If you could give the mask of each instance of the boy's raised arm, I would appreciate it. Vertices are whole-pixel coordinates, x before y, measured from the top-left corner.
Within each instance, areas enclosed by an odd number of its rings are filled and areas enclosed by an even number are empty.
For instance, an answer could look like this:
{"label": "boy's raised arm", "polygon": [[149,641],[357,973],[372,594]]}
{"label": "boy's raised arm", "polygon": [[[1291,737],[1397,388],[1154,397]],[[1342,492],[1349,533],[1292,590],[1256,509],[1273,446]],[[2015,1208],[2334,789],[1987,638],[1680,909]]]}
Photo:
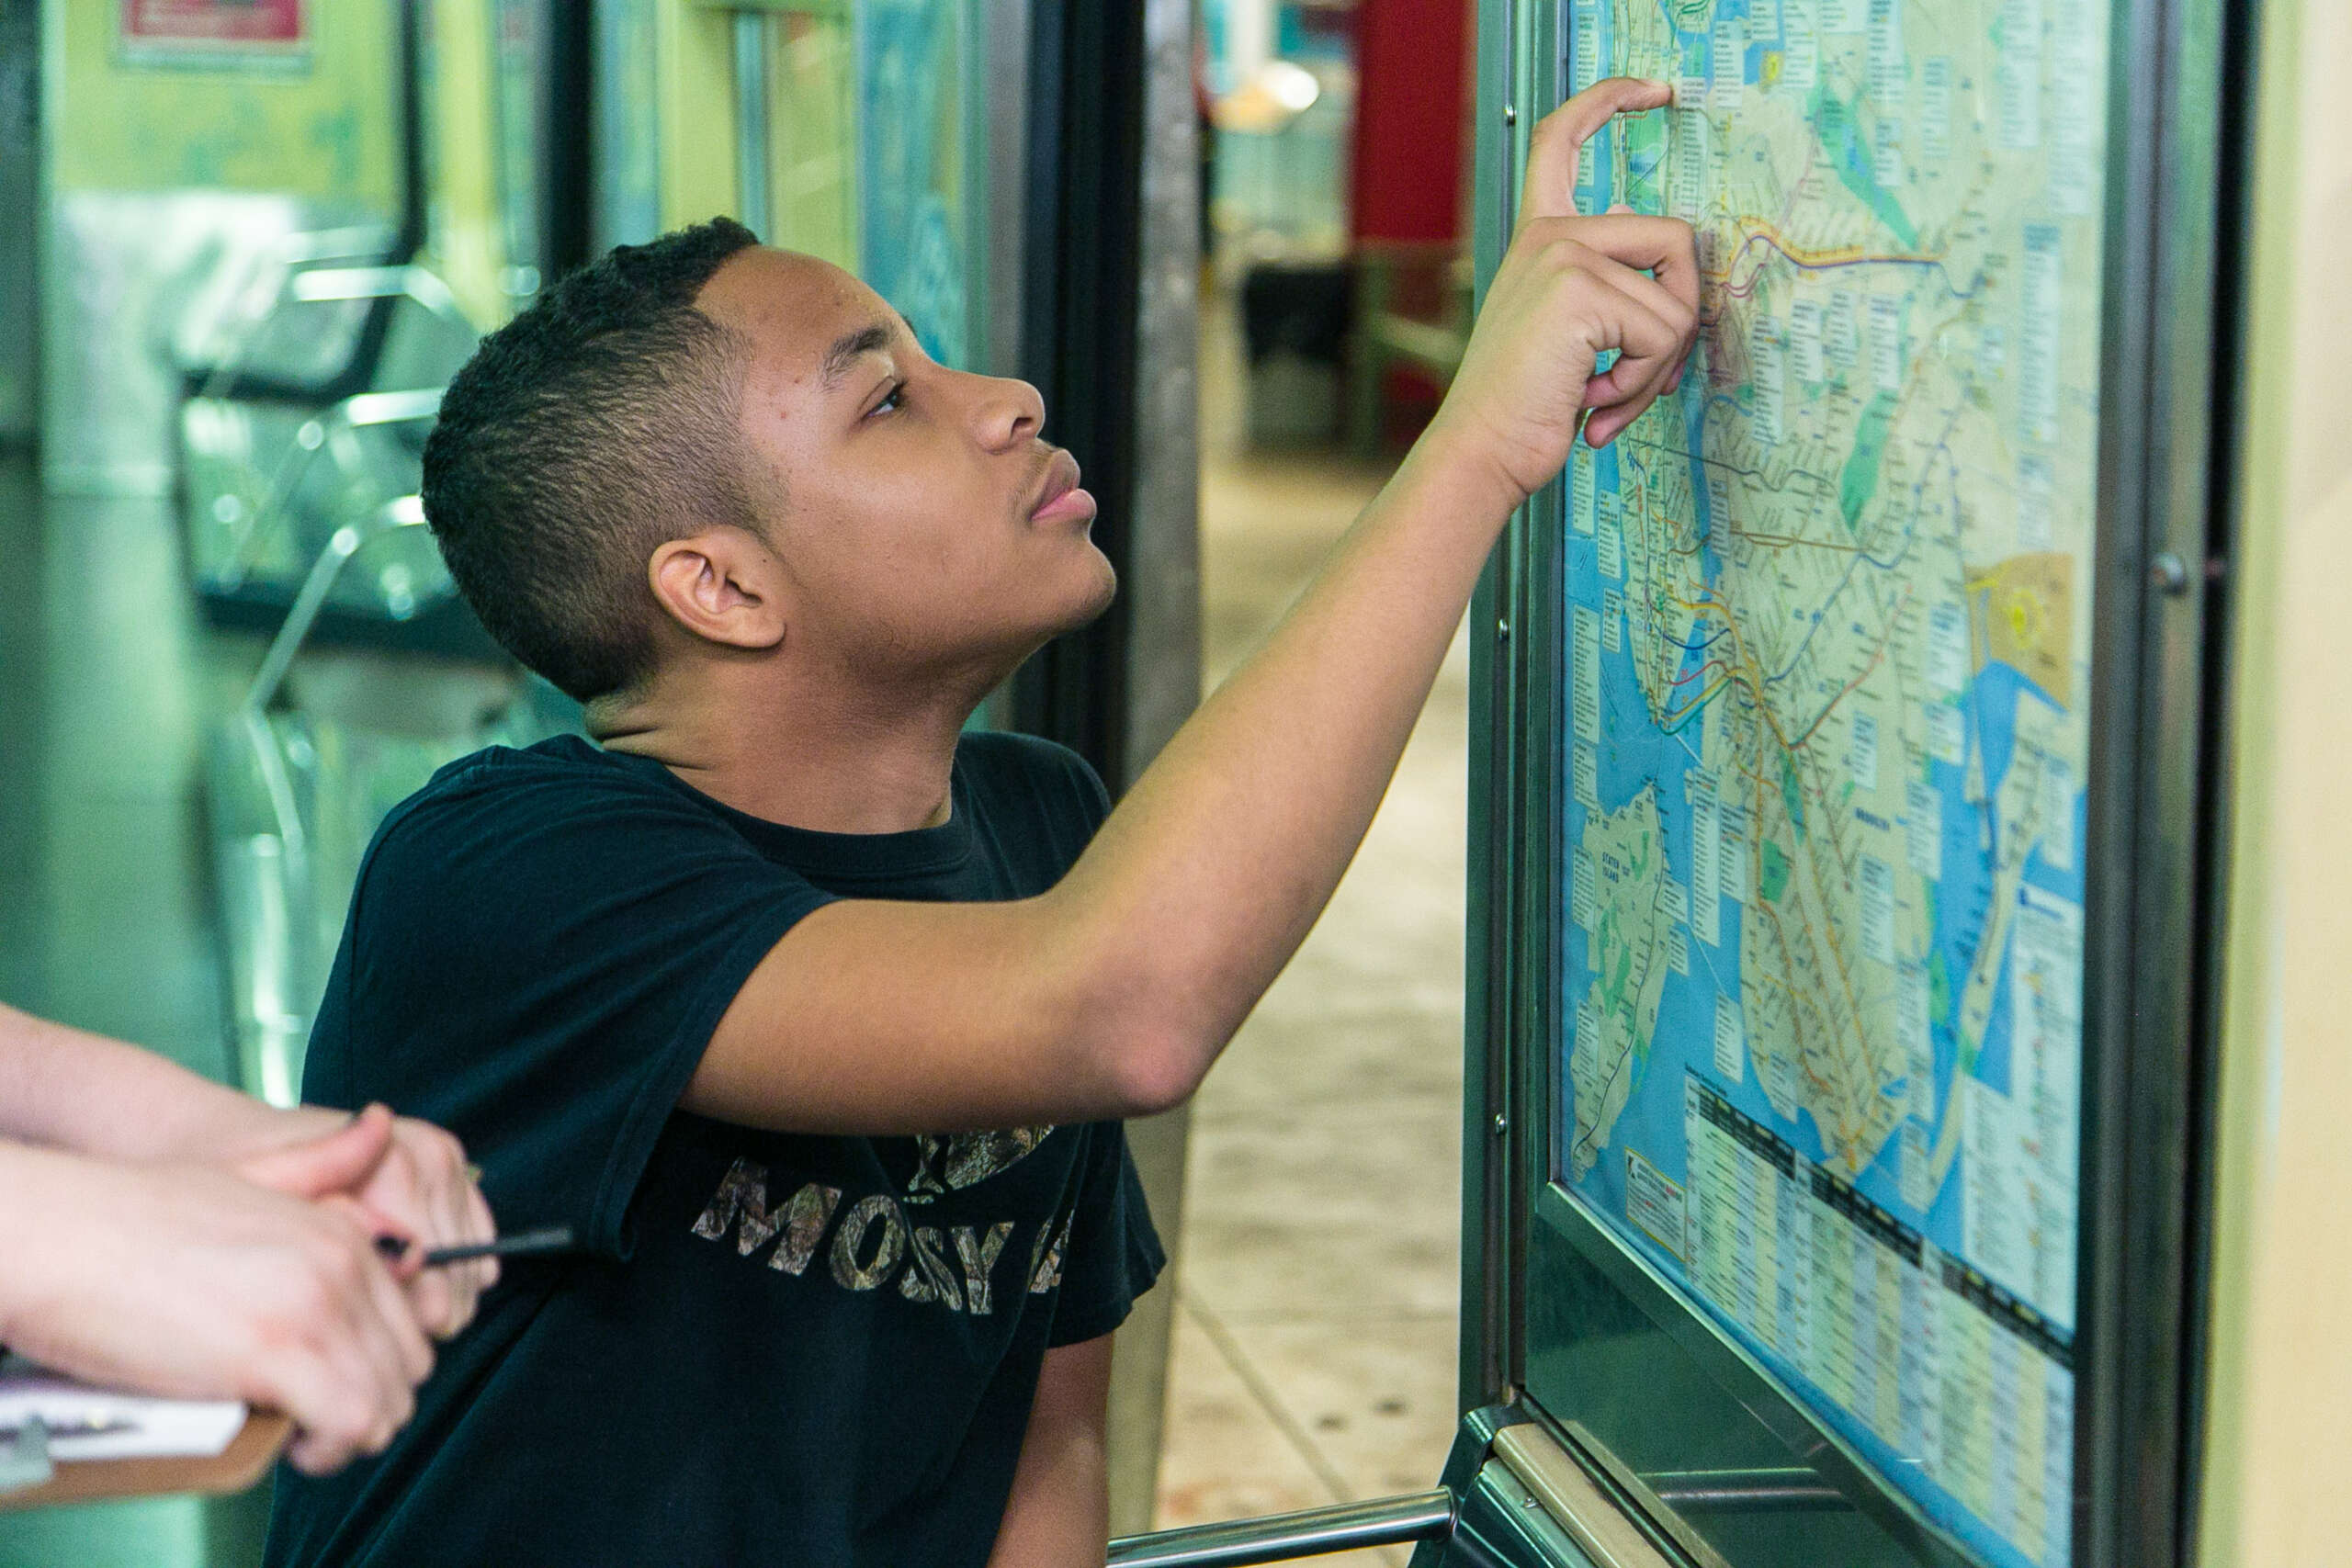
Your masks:
{"label": "boy's raised arm", "polygon": [[[720,1022],[682,1105],[723,1120],[790,1131],[910,1132],[1119,1116],[1166,1108],[1186,1098],[1316,921],[1369,827],[1493,543],[1512,510],[1563,468],[1585,412],[1588,440],[1604,445],[1678,379],[1698,328],[1698,280],[1692,232],[1682,222],[1621,212],[1578,218],[1569,200],[1578,147],[1614,114],[1664,107],[1665,85],[1621,78],[1598,84],[1549,116],[1533,133],[1519,229],[1486,299],[1456,381],[1430,428],[1268,642],[1180,730],[1053,892],[1021,903],[933,905],[847,900],[803,919],[757,968]],[[1597,356],[1619,355],[1607,375],[1593,375]]]}

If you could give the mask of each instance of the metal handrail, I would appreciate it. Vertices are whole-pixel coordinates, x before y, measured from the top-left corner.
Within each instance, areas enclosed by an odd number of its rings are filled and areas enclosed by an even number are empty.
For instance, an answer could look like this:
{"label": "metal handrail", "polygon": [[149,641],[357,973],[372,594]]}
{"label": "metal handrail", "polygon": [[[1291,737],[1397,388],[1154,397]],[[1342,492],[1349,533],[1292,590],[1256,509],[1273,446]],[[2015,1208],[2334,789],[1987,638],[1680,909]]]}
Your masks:
{"label": "metal handrail", "polygon": [[[329,230],[291,232],[278,242],[276,257],[263,263],[237,293],[234,305],[209,328],[201,350],[209,352],[209,369],[196,395],[216,397],[239,372],[251,334],[286,296],[292,280],[307,269],[336,265],[368,265],[368,258],[380,254],[390,236],[376,225],[358,225]],[[206,362],[206,352],[193,356],[198,366]]]}
{"label": "metal handrail", "polygon": [[1449,1490],[1442,1488],[1423,1493],[1126,1537],[1109,1543],[1108,1568],[1244,1568],[1357,1549],[1447,1539],[1454,1529],[1458,1502]]}
{"label": "metal handrail", "polygon": [[434,314],[470,331],[472,327],[447,284],[434,271],[416,265],[316,267],[293,274],[282,296],[299,303],[322,303],[405,297]]}
{"label": "metal handrail", "polygon": [[[220,579],[232,590],[242,585],[252,551],[276,511],[288,503],[314,454],[333,437],[347,440],[351,430],[367,425],[401,423],[430,418],[437,410],[443,388],[367,391],[349,396],[300,425],[293,444],[276,460],[259,503],[247,511],[232,530]],[[282,302],[316,303],[405,298],[433,316],[469,332],[472,327],[450,287],[432,269],[411,263],[392,265],[296,265],[279,283],[269,305],[249,318],[247,333]],[[241,367],[242,349],[218,363],[198,396],[217,397]]]}
{"label": "metal handrail", "polygon": [[367,541],[401,528],[425,525],[421,499],[413,494],[397,498],[379,510],[364,528],[348,525],[337,529],[320,552],[286,617],[273,639],[240,707],[239,718],[253,750],[288,860],[297,863],[307,850],[307,836],[282,756],[269,728],[267,714],[294,660],[345,568]]}
{"label": "metal handrail", "polygon": [[220,574],[221,582],[232,589],[241,585],[251,564],[250,555],[282,512],[288,512],[315,454],[333,443],[340,458],[353,432],[361,428],[429,421],[436,416],[445,389],[424,389],[362,392],[345,399],[321,415],[305,421],[272,472],[261,502],[242,517],[232,533]]}

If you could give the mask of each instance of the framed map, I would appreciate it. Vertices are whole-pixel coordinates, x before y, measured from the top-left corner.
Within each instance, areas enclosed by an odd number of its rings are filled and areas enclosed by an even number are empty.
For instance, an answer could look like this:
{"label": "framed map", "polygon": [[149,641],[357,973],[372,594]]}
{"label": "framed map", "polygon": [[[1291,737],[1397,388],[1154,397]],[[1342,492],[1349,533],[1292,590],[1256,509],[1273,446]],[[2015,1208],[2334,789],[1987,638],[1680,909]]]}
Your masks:
{"label": "framed map", "polygon": [[1579,447],[1566,479],[1560,1032],[1554,1177],[1592,1217],[1676,1284],[1939,1528],[1989,1563],[2058,1568],[2069,1560],[2082,1075],[2086,778],[2103,243],[2106,0],[1573,0],[1567,9],[1571,87],[1619,73],[1671,80],[1674,107],[1617,123],[1583,151],[1578,206],[1671,213],[1692,221],[1702,241],[1703,346],[1679,389],[1600,452]]}

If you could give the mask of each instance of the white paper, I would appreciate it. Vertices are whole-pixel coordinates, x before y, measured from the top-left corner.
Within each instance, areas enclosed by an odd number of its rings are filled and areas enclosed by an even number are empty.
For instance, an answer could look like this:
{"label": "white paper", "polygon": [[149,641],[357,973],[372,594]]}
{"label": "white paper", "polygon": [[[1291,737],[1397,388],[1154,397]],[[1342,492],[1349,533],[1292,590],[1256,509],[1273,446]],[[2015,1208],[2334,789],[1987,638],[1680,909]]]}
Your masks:
{"label": "white paper", "polygon": [[214,1457],[224,1451],[246,1420],[247,1407],[243,1402],[164,1399],[95,1387],[11,1355],[0,1362],[0,1430],[14,1430],[37,1416],[49,1431],[48,1449],[52,1459],[59,1461],[170,1457]]}

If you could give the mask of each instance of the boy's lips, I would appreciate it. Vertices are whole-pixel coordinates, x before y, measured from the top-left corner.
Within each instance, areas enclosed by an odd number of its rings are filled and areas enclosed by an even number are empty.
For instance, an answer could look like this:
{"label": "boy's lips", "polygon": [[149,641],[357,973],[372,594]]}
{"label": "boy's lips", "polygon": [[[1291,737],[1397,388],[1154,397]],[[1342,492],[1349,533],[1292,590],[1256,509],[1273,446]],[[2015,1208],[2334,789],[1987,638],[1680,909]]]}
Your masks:
{"label": "boy's lips", "polygon": [[1078,465],[1066,450],[1057,449],[1049,459],[1039,497],[1028,514],[1033,522],[1046,522],[1094,513],[1097,506],[1092,496],[1080,486],[1080,471]]}

